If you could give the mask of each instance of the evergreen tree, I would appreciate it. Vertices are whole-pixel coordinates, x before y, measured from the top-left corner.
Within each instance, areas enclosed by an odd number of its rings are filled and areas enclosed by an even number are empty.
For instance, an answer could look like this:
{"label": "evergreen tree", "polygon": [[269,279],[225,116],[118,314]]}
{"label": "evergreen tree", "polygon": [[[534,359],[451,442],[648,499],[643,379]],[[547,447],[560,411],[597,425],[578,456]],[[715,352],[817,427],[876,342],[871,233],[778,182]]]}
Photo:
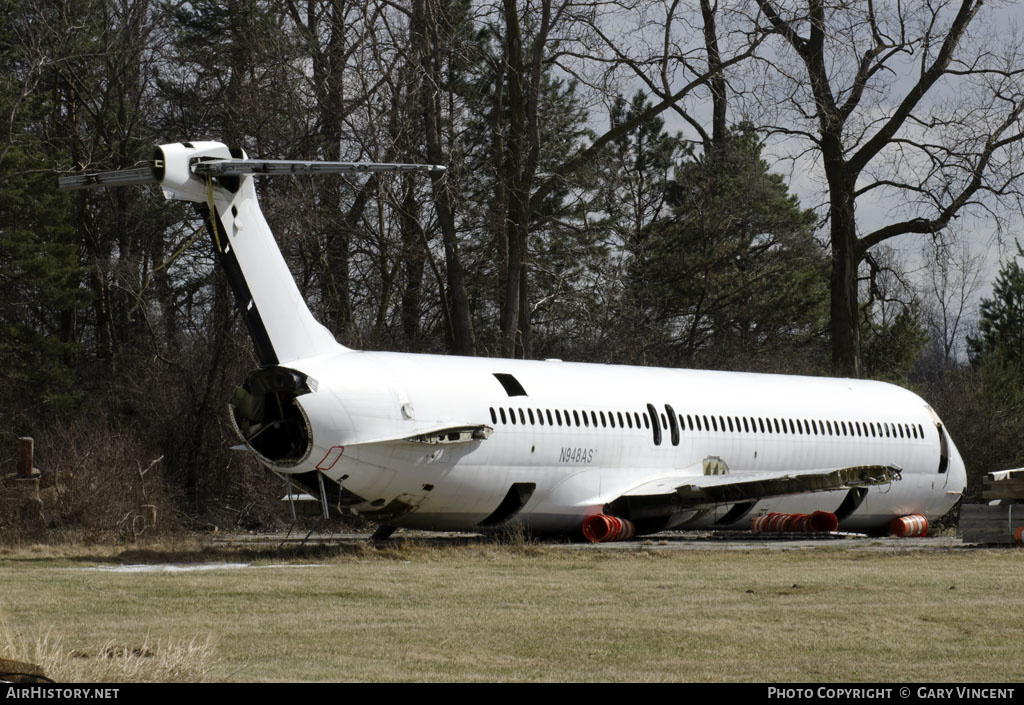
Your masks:
{"label": "evergreen tree", "polygon": [[674,181],[667,184],[670,213],[639,234],[632,248],[631,295],[636,306],[635,335],[640,344],[635,357],[648,362],[753,368],[778,367],[780,350],[793,351],[821,339],[825,313],[827,258],[813,236],[815,217],[788,194],[781,177],[770,173],[761,156],[761,147],[751,129],[741,125],[713,155],[689,155],[676,168]]}
{"label": "evergreen tree", "polygon": [[994,285],[992,298],[982,299],[977,337],[968,337],[969,351],[974,362],[996,362],[1009,367],[1020,373],[1024,372],[1024,272],[1017,258],[1024,258],[1024,250],[1017,242],[1018,256],[1003,263]]}
{"label": "evergreen tree", "polygon": [[0,79],[0,113],[8,117],[0,138],[0,328],[0,391],[8,400],[19,399],[15,414],[30,410],[37,402],[70,401],[75,397],[71,390],[75,345],[74,322],[77,314],[88,301],[88,293],[80,287],[82,274],[66,195],[56,192],[52,175],[58,163],[47,152],[39,126],[54,106],[51,94],[32,90],[42,79],[38,64],[33,63],[24,43],[28,29],[28,10],[10,0],[0,3],[0,61],[4,71]]}

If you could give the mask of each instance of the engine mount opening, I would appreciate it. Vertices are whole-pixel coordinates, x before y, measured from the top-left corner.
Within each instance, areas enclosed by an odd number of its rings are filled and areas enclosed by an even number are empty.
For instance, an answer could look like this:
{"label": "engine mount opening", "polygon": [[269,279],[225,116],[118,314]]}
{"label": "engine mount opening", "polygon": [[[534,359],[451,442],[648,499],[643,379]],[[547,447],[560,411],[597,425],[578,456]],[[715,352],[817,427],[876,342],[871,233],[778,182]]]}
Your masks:
{"label": "engine mount opening", "polygon": [[311,449],[311,436],[308,419],[296,400],[299,396],[312,392],[306,375],[286,367],[270,366],[252,372],[241,386],[236,388],[229,405],[233,424],[246,445],[265,462],[275,467],[292,467],[305,460]]}

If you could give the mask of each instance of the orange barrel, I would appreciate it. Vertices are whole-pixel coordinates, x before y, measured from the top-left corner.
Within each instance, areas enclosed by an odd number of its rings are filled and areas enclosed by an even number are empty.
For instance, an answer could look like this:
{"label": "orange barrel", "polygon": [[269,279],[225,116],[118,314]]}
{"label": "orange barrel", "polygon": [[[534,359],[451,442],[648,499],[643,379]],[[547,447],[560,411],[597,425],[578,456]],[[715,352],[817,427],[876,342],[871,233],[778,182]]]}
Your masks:
{"label": "orange barrel", "polygon": [[834,513],[822,511],[814,511],[808,518],[807,530],[814,532],[831,532],[838,530],[838,519]]}
{"label": "orange barrel", "polygon": [[585,517],[582,528],[583,534],[590,542],[604,542],[628,539],[635,535],[635,528],[632,522],[617,517],[600,514]]}
{"label": "orange barrel", "polygon": [[789,532],[802,532],[807,530],[807,523],[808,515],[799,513],[789,515],[789,516],[785,524],[785,530]]}
{"label": "orange barrel", "polygon": [[918,514],[912,514],[901,517],[894,518],[890,523],[890,533],[895,536],[900,537],[923,537],[927,535],[929,525],[925,516]]}
{"label": "orange barrel", "polygon": [[1015,543],[1018,545],[1024,545],[1024,526],[1016,528],[1013,534]]}

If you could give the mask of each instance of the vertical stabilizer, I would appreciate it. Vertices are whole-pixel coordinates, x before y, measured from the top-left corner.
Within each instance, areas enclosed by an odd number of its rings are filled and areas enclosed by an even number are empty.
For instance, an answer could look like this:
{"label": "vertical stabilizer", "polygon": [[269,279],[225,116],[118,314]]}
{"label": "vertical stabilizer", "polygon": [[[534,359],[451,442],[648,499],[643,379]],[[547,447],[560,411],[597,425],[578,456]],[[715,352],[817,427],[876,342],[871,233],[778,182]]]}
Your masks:
{"label": "vertical stabilizer", "polygon": [[274,365],[348,349],[336,342],[332,334],[312,316],[288,268],[258,204],[254,186],[254,175],[335,174],[361,174],[385,172],[443,172],[444,166],[413,164],[389,164],[357,162],[307,161],[248,159],[242,150],[232,150],[219,142],[182,142],[158,146],[152,162],[120,171],[93,173],[78,173],[59,178],[59,188],[70,190],[100,187],[115,187],[158,183],[167,198],[194,202],[206,219],[209,232],[219,259],[226,272],[263,366]]}
{"label": "vertical stabilizer", "polygon": [[214,159],[230,159],[234,156],[223,143],[206,142],[163,145],[157,149],[157,176],[167,198],[192,201],[207,216],[207,226],[219,259],[226,272],[255,346],[262,365],[280,364],[344,349],[329,331],[313,317],[292,276],[259,206],[251,174],[218,177],[195,174],[193,168],[197,160]]}

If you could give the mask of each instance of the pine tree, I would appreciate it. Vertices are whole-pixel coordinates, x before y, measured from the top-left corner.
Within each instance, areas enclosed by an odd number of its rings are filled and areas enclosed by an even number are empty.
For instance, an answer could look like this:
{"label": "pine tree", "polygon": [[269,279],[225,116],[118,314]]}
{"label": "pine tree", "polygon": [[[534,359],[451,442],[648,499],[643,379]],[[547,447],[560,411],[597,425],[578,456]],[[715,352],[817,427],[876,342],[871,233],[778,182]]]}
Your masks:
{"label": "pine tree", "polygon": [[72,391],[72,365],[76,348],[74,325],[76,315],[88,301],[88,293],[80,287],[82,277],[67,196],[56,191],[52,174],[57,165],[47,153],[39,126],[53,106],[50,94],[31,90],[42,78],[22,44],[26,36],[26,14],[19,3],[7,1],[0,8],[0,61],[4,71],[0,81],[0,112],[9,118],[0,137],[0,326],[0,392],[9,400],[19,399],[17,413],[32,409],[38,403],[71,402],[78,397]]}
{"label": "pine tree", "polygon": [[731,132],[722,146],[711,155],[690,154],[676,167],[674,181],[667,183],[670,214],[652,223],[633,248],[630,294],[637,308],[637,338],[650,332],[637,356],[650,362],[721,367],[780,367],[782,351],[793,352],[820,340],[823,328],[827,259],[813,236],[815,216],[802,208],[778,175],[771,174],[761,156],[761,147],[752,129],[742,126]]}
{"label": "pine tree", "polygon": [[980,308],[979,333],[977,337],[968,337],[968,343],[973,362],[997,362],[1015,370],[1019,373],[1024,372],[1024,272],[1018,259],[1024,258],[1024,250],[1017,242],[1018,255],[1002,264],[993,288],[993,296],[982,300]]}

